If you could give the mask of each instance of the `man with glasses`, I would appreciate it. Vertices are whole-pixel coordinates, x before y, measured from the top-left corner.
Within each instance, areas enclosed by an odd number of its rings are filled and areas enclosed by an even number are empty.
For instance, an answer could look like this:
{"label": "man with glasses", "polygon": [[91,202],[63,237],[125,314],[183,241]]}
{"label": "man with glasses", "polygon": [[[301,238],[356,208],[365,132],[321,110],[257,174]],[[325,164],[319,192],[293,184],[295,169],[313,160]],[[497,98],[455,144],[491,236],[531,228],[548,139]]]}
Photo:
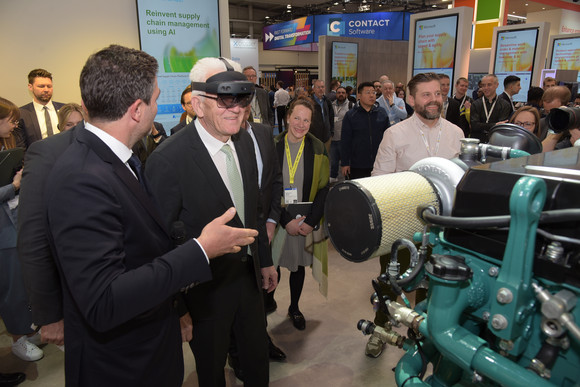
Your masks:
{"label": "man with glasses", "polygon": [[274,127],[274,115],[272,114],[272,110],[270,106],[268,92],[257,85],[258,78],[256,70],[252,66],[248,66],[243,69],[243,73],[249,81],[256,85],[254,97],[252,98],[251,105],[251,111],[250,122],[253,122],[268,125],[272,128]]}
{"label": "man with glasses", "polygon": [[376,96],[373,83],[369,82],[363,82],[358,87],[358,92],[360,99],[358,105],[346,113],[342,123],[341,144],[341,158],[342,172],[344,176],[353,179],[361,178],[370,176],[377,151],[385,130],[390,126],[387,112],[381,107],[376,104]]}
{"label": "man with glasses", "polygon": [[230,332],[234,331],[241,367],[244,371],[246,385],[267,386],[269,378],[268,345],[261,288],[271,291],[276,287],[278,278],[270,255],[261,253],[269,248],[265,219],[259,219],[258,205],[259,201],[258,172],[253,141],[247,131],[240,131],[245,109],[251,102],[255,86],[242,74],[239,64],[223,58],[203,58],[196,63],[189,76],[192,81],[192,105],[198,117],[194,122],[161,144],[148,160],[146,172],[152,192],[157,199],[168,226],[186,237],[197,235],[205,223],[231,206],[235,206],[238,215],[227,224],[233,227],[256,229],[260,232],[256,242],[236,253],[224,255],[210,262],[213,280],[191,288],[183,295],[191,320],[186,315],[181,322],[186,325],[192,324],[195,330],[190,345],[195,357],[199,386],[225,385],[224,368],[230,340]]}

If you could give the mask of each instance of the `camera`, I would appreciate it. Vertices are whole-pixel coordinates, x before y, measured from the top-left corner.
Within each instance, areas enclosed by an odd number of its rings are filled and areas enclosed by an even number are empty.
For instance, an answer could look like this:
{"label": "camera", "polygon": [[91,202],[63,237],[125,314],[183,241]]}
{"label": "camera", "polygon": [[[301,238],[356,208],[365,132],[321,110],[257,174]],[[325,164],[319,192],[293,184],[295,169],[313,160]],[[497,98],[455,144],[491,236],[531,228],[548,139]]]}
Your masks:
{"label": "camera", "polygon": [[552,109],[546,118],[547,124],[548,122],[548,127],[556,133],[561,133],[571,129],[580,128],[580,107],[559,107],[561,108]]}

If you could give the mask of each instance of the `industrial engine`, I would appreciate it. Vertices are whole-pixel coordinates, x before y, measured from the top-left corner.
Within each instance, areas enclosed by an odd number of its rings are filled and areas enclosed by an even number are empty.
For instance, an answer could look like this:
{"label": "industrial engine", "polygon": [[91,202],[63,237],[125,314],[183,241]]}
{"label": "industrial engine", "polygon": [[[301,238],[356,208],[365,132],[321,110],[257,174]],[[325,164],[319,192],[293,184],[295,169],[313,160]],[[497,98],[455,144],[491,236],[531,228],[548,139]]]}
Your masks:
{"label": "industrial engine", "polygon": [[[387,270],[372,281],[375,292],[370,301],[390,317],[386,326],[376,326],[370,321],[360,320],[357,327],[366,334],[378,333],[384,341],[405,351],[394,370],[398,386],[494,385],[531,387],[544,386],[580,386],[580,173],[580,146],[552,152],[531,154],[501,145],[478,144],[478,140],[463,139],[461,156],[453,161],[434,157],[419,161],[408,171],[338,183],[328,194],[325,211],[325,226],[336,250],[346,259],[356,262],[391,253]],[[380,283],[390,285],[396,294],[404,295],[421,287],[428,287],[427,299],[412,307],[406,296],[401,303],[389,298],[381,289]],[[402,274],[396,257],[401,249],[410,249],[410,267]],[[507,123],[497,132],[512,133]],[[431,376],[425,377],[429,362],[433,370]],[[517,141],[530,141],[524,134]]]}

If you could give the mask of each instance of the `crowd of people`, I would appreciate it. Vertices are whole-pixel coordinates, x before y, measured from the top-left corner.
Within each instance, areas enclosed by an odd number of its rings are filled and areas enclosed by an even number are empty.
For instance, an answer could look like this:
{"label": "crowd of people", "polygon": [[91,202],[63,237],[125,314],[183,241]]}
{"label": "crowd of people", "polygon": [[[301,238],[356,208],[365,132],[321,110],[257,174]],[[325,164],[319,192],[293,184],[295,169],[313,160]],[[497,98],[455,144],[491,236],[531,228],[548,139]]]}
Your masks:
{"label": "crowd of people", "polygon": [[[52,74],[44,69],[31,70],[27,83],[34,101],[19,108],[6,98],[0,98],[0,145],[5,153],[25,149],[23,164],[0,188],[0,266],[0,315],[13,339],[12,352],[24,361],[35,361],[43,357],[40,342],[66,346],[65,371],[67,386],[100,386],[112,381],[120,385],[180,386],[183,378],[182,342],[188,342],[195,357],[199,386],[225,385],[224,368],[227,361],[246,385],[267,386],[269,379],[269,361],[282,361],[287,357],[267,333],[267,314],[277,309],[274,293],[282,275],[280,268],[287,269],[290,292],[289,318],[296,330],[306,330],[307,320],[299,306],[307,267],[311,267],[321,292],[326,295],[328,279],[327,236],[322,222],[326,195],[338,179],[355,179],[404,171],[421,159],[436,156],[451,159],[459,154],[461,137],[472,137],[486,143],[494,125],[508,121],[534,133],[543,143],[545,151],[571,146],[580,136],[577,128],[565,134],[550,133],[544,118],[550,110],[570,103],[570,90],[547,79],[542,87],[530,87],[527,104],[520,106],[512,101],[521,88],[518,76],[507,76],[502,94],[497,96],[498,78],[492,74],[485,76],[471,99],[466,78],[456,80],[454,96],[449,94],[451,80],[444,74],[424,73],[415,75],[406,85],[392,81],[387,75],[357,84],[356,91],[333,80],[327,93],[324,80],[314,80],[310,90],[277,82],[273,93],[258,85],[257,70],[223,58],[200,59],[190,72],[191,84],[181,92],[182,118],[169,137],[161,124],[154,121],[158,108],[157,60],[142,51],[112,45],[90,56],[80,74],[82,105],[53,102]],[[385,344],[378,335],[371,335],[364,351],[370,357],[379,357]],[[24,373],[0,374],[0,386],[17,385],[25,379]],[[221,93],[220,84],[243,84],[242,92]]]}

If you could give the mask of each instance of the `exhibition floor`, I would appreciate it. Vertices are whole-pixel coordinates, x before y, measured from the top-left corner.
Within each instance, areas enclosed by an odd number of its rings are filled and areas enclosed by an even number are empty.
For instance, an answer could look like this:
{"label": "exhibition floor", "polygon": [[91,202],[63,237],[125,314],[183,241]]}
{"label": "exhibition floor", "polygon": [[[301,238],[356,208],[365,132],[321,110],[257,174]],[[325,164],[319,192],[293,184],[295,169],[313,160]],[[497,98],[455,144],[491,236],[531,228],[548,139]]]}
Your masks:
{"label": "exhibition floor", "polygon": [[[316,284],[308,269],[300,307],[306,318],[306,331],[297,331],[286,316],[289,300],[288,271],[282,268],[282,281],[276,292],[278,310],[270,315],[268,319],[270,334],[274,341],[288,355],[285,363],[270,363],[270,383],[271,387],[300,386],[321,386],[344,387],[356,386],[383,387],[395,386],[393,368],[404,351],[388,346],[382,356],[376,359],[365,356],[364,351],[368,336],[364,336],[355,327],[360,318],[373,319],[373,313],[369,298],[372,292],[371,279],[377,276],[379,269],[378,258],[359,264],[349,262],[339,256],[329,243],[329,283],[328,298],[324,298],[318,291]],[[0,323],[0,372],[26,372],[27,380],[19,386],[38,386],[47,387],[64,385],[64,353],[52,344],[44,346],[45,357],[37,362],[27,363],[15,357],[10,350],[11,339],[6,333],[3,323]],[[198,386],[193,356],[188,346],[184,344],[185,369],[184,386],[191,387]],[[228,367],[226,371],[227,386],[242,386],[241,382],[235,378],[233,371]]]}

